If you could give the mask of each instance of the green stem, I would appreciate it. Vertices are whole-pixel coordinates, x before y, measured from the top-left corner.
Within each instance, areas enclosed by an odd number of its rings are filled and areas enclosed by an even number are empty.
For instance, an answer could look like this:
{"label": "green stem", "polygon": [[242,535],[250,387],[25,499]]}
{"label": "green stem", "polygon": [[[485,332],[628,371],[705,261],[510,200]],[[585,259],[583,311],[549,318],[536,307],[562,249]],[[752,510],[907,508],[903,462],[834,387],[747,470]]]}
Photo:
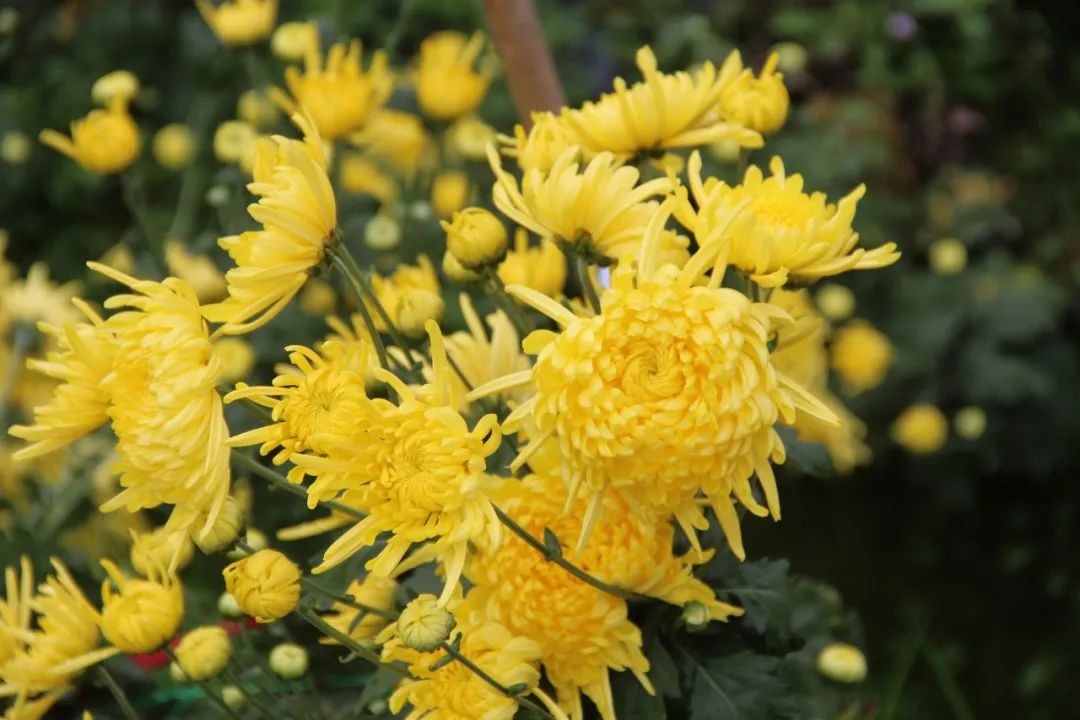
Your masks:
{"label": "green stem", "polygon": [[931,645],[927,645],[923,651],[924,656],[930,666],[941,691],[957,720],[975,720],[975,715],[957,682],[938,650]]}
{"label": "green stem", "polygon": [[330,599],[349,606],[355,609],[371,613],[390,620],[397,620],[398,614],[387,610],[373,607],[356,601],[349,595],[336,592],[306,577],[301,577],[301,584],[305,587]]}
{"label": "green stem", "polygon": [[[215,704],[227,715],[234,720],[241,720],[238,714],[230,707],[224,701],[220,694],[210,687],[205,680],[196,681],[206,698]],[[179,666],[179,661],[173,649],[166,644],[164,650],[174,663]]]}
{"label": "green stem", "polygon": [[226,666],[222,672],[225,677],[242,692],[247,699],[259,712],[270,720],[274,720],[276,716],[274,710],[265,706],[255,693],[251,693],[245,688],[243,683],[230,667]]}
{"label": "green stem", "polygon": [[391,62],[393,62],[397,47],[402,37],[415,3],[414,0],[401,0],[398,9],[398,14],[394,22],[386,36],[386,41],[384,47],[386,53]]}
{"label": "green stem", "polygon": [[397,673],[403,677],[412,679],[411,673],[405,668],[395,663],[386,663],[376,654],[369,649],[358,644],[350,637],[328,623],[308,607],[302,605],[296,610],[297,614],[325,635],[337,641],[355,655],[364,659],[378,666],[386,667]]}
{"label": "green stem", "polygon": [[8,358],[8,365],[3,382],[0,386],[0,437],[5,436],[8,425],[8,416],[13,405],[12,400],[19,377],[25,366],[25,360],[33,341],[36,331],[32,326],[21,323],[15,326]]}
{"label": "green stem", "polygon": [[892,678],[888,685],[888,689],[882,702],[880,712],[878,716],[879,720],[892,720],[895,716],[903,693],[903,689],[926,638],[926,623],[922,623],[911,635],[907,646],[899,655],[896,665],[896,671],[892,674]]}
{"label": "green stem", "polygon": [[483,275],[492,292],[492,297],[495,302],[510,320],[518,334],[522,339],[532,331],[533,327],[517,302],[506,290],[505,285],[499,276],[495,267],[489,266],[484,268]]}
{"label": "green stem", "polygon": [[553,553],[544,543],[518,524],[498,506],[494,506],[495,513],[503,524],[525,542],[543,555],[546,560],[554,563],[584,582],[606,593],[625,600],[646,600],[648,596],[624,590],[604,582],[586,572],[564,558],[561,553]]}
{"label": "green stem", "polygon": [[112,695],[126,720],[139,720],[138,714],[128,699],[124,691],[111,675],[104,665],[97,665],[97,673],[100,679]]}
{"label": "green stem", "polygon": [[592,310],[598,314],[602,311],[599,297],[590,277],[588,263],[584,258],[579,256],[575,260],[575,268],[584,296]]}
{"label": "green stem", "polygon": [[390,370],[386,349],[366,303],[360,277],[353,274],[348,259],[352,258],[342,251],[343,244],[339,242],[329,247],[328,252],[334,265],[338,268],[352,288],[357,298],[357,310],[361,314],[369,335],[374,343],[380,366],[386,370]]}
{"label": "green stem", "polygon": [[515,700],[522,706],[546,718],[553,718],[547,711],[521,695],[515,694],[462,654],[451,645],[444,642],[441,647],[445,652],[499,692],[507,697]]}
{"label": "green stem", "polygon": [[[234,449],[232,456],[233,462],[240,466],[270,482],[274,488],[280,489],[300,497],[307,497],[307,492],[302,486],[291,483],[283,476],[266,467],[241,451]],[[349,516],[358,520],[364,519],[366,514],[347,505],[331,500],[329,501],[319,501],[318,504],[332,510]]]}
{"label": "green stem", "polygon": [[161,239],[155,231],[148,206],[146,202],[142,177],[133,169],[122,174],[120,179],[125,203],[133,216],[154,264],[159,273],[166,275],[166,266]]}

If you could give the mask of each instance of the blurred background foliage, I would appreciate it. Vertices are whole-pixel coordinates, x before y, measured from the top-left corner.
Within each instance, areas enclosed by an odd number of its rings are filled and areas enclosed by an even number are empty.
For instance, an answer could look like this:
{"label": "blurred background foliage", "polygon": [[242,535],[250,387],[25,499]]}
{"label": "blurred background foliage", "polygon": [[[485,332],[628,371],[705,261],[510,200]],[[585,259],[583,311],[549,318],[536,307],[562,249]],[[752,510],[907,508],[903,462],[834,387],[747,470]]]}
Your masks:
{"label": "blurred background foliage", "polygon": [[[739,48],[755,68],[778,44],[793,103],[788,125],[750,160],[762,164],[774,153],[834,199],[862,181],[869,187],[855,223],[867,247],[896,241],[905,257],[888,271],[843,276],[859,300],[854,313],[889,335],[895,359],[883,384],[847,401],[869,428],[873,462],[843,476],[797,461],[783,478],[784,522],[747,524],[750,557],[786,558],[793,573],[824,579],[859,613],[871,674],[869,715],[881,718],[1055,718],[1080,716],[1080,692],[1076,688],[1080,640],[1080,578],[1078,574],[1080,399],[1080,212],[1074,159],[1080,155],[1080,66],[1077,15],[1071,4],[986,0],[762,0],[757,1],[539,0],[539,11],[571,105],[605,92],[616,74],[633,75],[634,50],[652,43],[663,69],[685,67]],[[214,254],[217,235],[233,231],[246,203],[240,171],[215,165],[209,140],[213,127],[235,115],[235,97],[262,77],[281,78],[282,64],[220,47],[187,0],[50,2],[0,2],[0,133],[64,127],[91,107],[88,89],[97,77],[120,67],[135,72],[144,87],[132,109],[145,132],[171,122],[188,122],[202,139],[198,162],[182,183],[143,155],[143,186],[160,226],[178,223],[195,250]],[[10,236],[8,256],[25,268],[44,259],[58,281],[84,278],[83,262],[136,235],[117,178],[93,176],[37,143],[25,163],[0,162],[0,224]],[[325,29],[364,40],[365,48],[390,47],[398,64],[408,61],[423,37],[435,29],[483,27],[480,3],[432,0],[282,1],[281,20],[316,18]],[[916,457],[891,441],[888,426],[912,402],[933,402],[951,419],[959,409],[975,405],[986,413],[985,433],[969,439],[952,432],[941,451]],[[297,326],[318,337],[325,329],[293,307],[289,333],[266,332],[255,341],[265,374]],[[515,120],[506,88],[497,82],[481,111],[488,123],[507,131]],[[817,587],[814,599],[770,608],[798,628],[798,608],[838,605]],[[960,241],[965,258],[949,267],[933,261],[931,249],[943,237]],[[753,567],[762,588],[786,578],[787,564],[764,562]],[[437,243],[438,230],[406,227],[406,244]],[[204,200],[210,185],[227,187],[230,200],[216,208]],[[90,279],[86,294],[101,298],[101,283]],[[761,709],[761,717],[788,716],[782,708]],[[361,204],[356,218],[370,217],[375,206]]]}

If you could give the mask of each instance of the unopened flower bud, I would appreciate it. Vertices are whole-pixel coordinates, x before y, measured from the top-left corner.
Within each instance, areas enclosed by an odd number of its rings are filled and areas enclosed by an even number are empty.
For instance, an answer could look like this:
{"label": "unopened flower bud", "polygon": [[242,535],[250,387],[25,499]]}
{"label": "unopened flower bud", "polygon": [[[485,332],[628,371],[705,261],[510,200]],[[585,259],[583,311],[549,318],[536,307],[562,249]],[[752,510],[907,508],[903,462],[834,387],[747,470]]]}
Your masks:
{"label": "unopened flower bud", "polygon": [[929,249],[929,263],[932,270],[938,275],[955,275],[962,271],[967,265],[967,250],[965,245],[959,240],[955,238],[943,238],[934,242]]}
{"label": "unopened flower bud", "polygon": [[982,436],[987,426],[987,418],[985,413],[981,408],[974,406],[969,406],[963,408],[956,413],[953,420],[953,426],[957,435],[966,440],[975,440]]}
{"label": "unopened flower bud", "polygon": [[91,98],[100,105],[105,106],[109,105],[113,99],[122,99],[125,103],[133,98],[139,92],[139,81],[133,73],[125,70],[117,70],[98,78],[94,83],[91,90]]}
{"label": "unopened flower bud", "polygon": [[507,252],[508,236],[504,225],[494,214],[482,208],[471,207],[454,213],[451,222],[442,221],[441,225],[447,233],[447,248],[464,267],[473,270],[500,262]]}
{"label": "unopened flower bud", "polygon": [[432,184],[431,197],[431,208],[438,217],[448,217],[454,212],[465,206],[468,198],[468,176],[464,171],[445,171],[436,176]]}
{"label": "unopened flower bud", "polygon": [[837,682],[848,683],[856,683],[862,681],[867,675],[867,666],[865,656],[858,648],[846,643],[831,643],[822,649],[817,658],[817,669],[824,676]]}
{"label": "unopened flower bud", "polygon": [[439,605],[436,597],[431,594],[423,594],[416,597],[405,606],[397,620],[397,634],[406,647],[422,652],[430,652],[441,646],[449,637],[456,624],[454,617],[449,611]]}
{"label": "unopened flower bud", "polygon": [[681,622],[688,631],[695,632],[702,630],[708,625],[711,619],[708,609],[704,604],[697,600],[693,600],[684,605],[680,619]]}
{"label": "unopened flower bud", "polygon": [[158,130],[152,141],[152,152],[157,162],[167,169],[174,170],[182,169],[191,163],[196,151],[196,139],[191,129],[182,124],[174,123],[165,126]]}
{"label": "unopened flower bud", "polygon": [[269,663],[272,670],[281,677],[287,680],[299,679],[307,672],[309,661],[308,652],[301,646],[294,643],[282,643],[273,648],[269,655]]}
{"label": "unopened flower bud", "polygon": [[180,668],[187,677],[195,681],[202,681],[215,676],[225,668],[231,656],[231,645],[227,632],[221,626],[204,626],[187,633],[176,647],[175,652]]}
{"label": "unopened flower bud", "polygon": [[246,697],[241,689],[234,685],[228,685],[221,688],[221,697],[226,706],[235,711],[240,709],[246,704]]}
{"label": "unopened flower bud", "polygon": [[110,577],[102,585],[102,631],[106,639],[115,647],[126,653],[148,653],[158,649],[175,634],[183,617],[184,607],[182,588],[172,578],[166,578],[162,581],[126,578],[110,560],[103,560],[102,564]]}
{"label": "unopened flower bud", "polygon": [[300,568],[279,551],[265,549],[229,565],[223,571],[227,591],[235,598],[238,605],[244,612],[260,622],[270,622],[285,616],[297,606],[300,594]]}
{"label": "unopened flower bud", "polygon": [[822,314],[831,321],[836,322],[845,320],[851,316],[855,307],[855,297],[851,290],[845,286],[834,283],[826,283],[816,294],[816,303]]}
{"label": "unopened flower bud", "polygon": [[244,519],[243,512],[238,503],[232,496],[228,496],[225,501],[214,525],[206,529],[201,529],[206,518],[200,518],[194,537],[195,544],[206,554],[213,554],[221,551],[235,543],[244,525]]}
{"label": "unopened flower bud", "polygon": [[156,572],[170,568],[183,569],[190,561],[193,555],[192,544],[184,532],[175,532],[162,527],[149,532],[132,534],[133,541],[130,556],[131,563],[136,572],[145,577],[150,577]]}
{"label": "unopened flower bud", "polygon": [[243,611],[240,608],[235,598],[229,592],[224,592],[219,597],[217,606],[220,614],[226,617],[234,618],[243,615]]}
{"label": "unopened flower bud", "polygon": [[190,681],[190,680],[182,668],[177,662],[174,661],[169,664],[169,675],[171,680],[176,683],[185,683]]}
{"label": "unopened flower bud", "polygon": [[401,237],[401,227],[397,220],[387,213],[378,213],[368,221],[364,231],[364,241],[367,246],[376,251],[386,251],[394,248],[399,244]]}
{"label": "unopened flower bud", "polygon": [[450,251],[446,251],[443,256],[442,267],[444,273],[449,280],[463,284],[467,284],[475,282],[481,279],[481,276],[477,273],[464,267]]}
{"label": "unopened flower bud", "polygon": [[445,308],[445,304],[441,295],[421,288],[408,288],[402,294],[395,309],[395,322],[399,330],[409,336],[418,337],[425,333],[425,325],[428,320],[433,320],[437,321],[441,318]]}

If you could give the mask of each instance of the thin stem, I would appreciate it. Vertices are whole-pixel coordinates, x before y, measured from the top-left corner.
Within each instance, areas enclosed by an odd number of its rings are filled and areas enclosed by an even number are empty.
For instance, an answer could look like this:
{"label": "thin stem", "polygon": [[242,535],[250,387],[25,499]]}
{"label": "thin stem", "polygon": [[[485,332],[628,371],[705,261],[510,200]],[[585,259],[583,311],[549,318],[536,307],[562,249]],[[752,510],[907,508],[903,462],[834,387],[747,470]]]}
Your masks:
{"label": "thin stem", "polygon": [[166,266],[162,245],[153,224],[143,191],[143,182],[141,177],[136,175],[137,171],[132,170],[122,174],[120,179],[125,203],[133,216],[155,266],[160,273],[165,274]]}
{"label": "thin stem", "polygon": [[520,338],[523,338],[532,331],[532,326],[528,319],[517,302],[506,290],[505,285],[493,266],[484,267],[483,275],[492,292],[492,297],[495,302],[511,321]]}
{"label": "thin stem", "polygon": [[[299,497],[308,497],[307,492],[302,486],[291,483],[287,478],[264,466],[240,450],[233,449],[232,460],[238,465],[270,482],[274,488],[284,490]],[[366,514],[347,505],[334,501],[318,501],[318,504],[332,510],[349,516],[358,520],[364,519]]]}
{"label": "thin stem", "polygon": [[385,52],[393,63],[396,51],[413,10],[415,4],[415,0],[401,0],[398,9],[398,14],[394,22],[386,36],[386,41],[384,45]]}
{"label": "thin stem", "polygon": [[[206,698],[210,700],[215,704],[227,715],[234,720],[241,720],[240,716],[224,701],[220,694],[211,688],[206,681],[200,680],[195,682],[197,682]],[[173,649],[166,644],[164,650],[174,663],[180,664]]]}
{"label": "thin stem", "polygon": [[581,257],[575,258],[575,267],[583,293],[589,305],[594,312],[598,314],[601,312],[601,307],[599,297],[589,274],[589,267],[587,261]]}
{"label": "thin stem", "polygon": [[923,654],[933,673],[941,691],[957,720],[974,720],[975,715],[956,680],[938,650],[931,645],[927,645],[923,650]]}
{"label": "thin stem", "polygon": [[124,691],[111,675],[104,665],[97,665],[97,673],[99,678],[112,695],[126,720],[139,720],[139,715],[131,704]]}
{"label": "thin stem", "polygon": [[650,598],[640,594],[624,590],[604,582],[586,572],[567,560],[560,554],[553,553],[544,543],[518,524],[498,506],[494,506],[495,513],[504,525],[525,542],[543,555],[546,560],[554,563],[584,582],[604,592],[625,600],[644,600]]}
{"label": "thin stem", "polygon": [[328,251],[333,263],[344,276],[351,286],[357,298],[357,310],[361,314],[369,335],[374,343],[380,366],[389,371],[390,368],[385,347],[366,303],[359,276],[353,274],[345,255],[339,248],[344,246],[339,242],[329,247]]}
{"label": "thin stem", "polygon": [[349,606],[355,609],[371,613],[390,620],[395,620],[400,616],[396,613],[383,609],[373,607],[356,601],[349,595],[336,592],[306,577],[301,577],[301,584],[305,587],[330,599]]}
{"label": "thin stem", "polygon": [[878,717],[882,720],[892,720],[895,716],[903,694],[903,689],[914,665],[920,650],[925,643],[927,630],[926,624],[924,620],[910,635],[907,645],[900,653],[883,699]]}
{"label": "thin stem", "polygon": [[451,645],[444,642],[441,647],[448,654],[496,690],[507,697],[515,700],[524,707],[547,718],[554,718],[548,712],[522,695],[515,694],[462,654]]}
{"label": "thin stem", "polygon": [[257,698],[257,694],[248,692],[243,683],[230,667],[226,666],[222,672],[225,677],[242,692],[248,700],[260,713],[264,715],[270,720],[274,720],[275,716],[274,710],[265,705]]}
{"label": "thin stem", "polygon": [[412,679],[411,673],[405,668],[395,663],[386,663],[375,653],[357,643],[350,637],[328,623],[308,607],[303,606],[297,608],[296,613],[325,635],[337,641],[355,655],[364,659],[378,666],[386,667],[397,673],[403,677]]}

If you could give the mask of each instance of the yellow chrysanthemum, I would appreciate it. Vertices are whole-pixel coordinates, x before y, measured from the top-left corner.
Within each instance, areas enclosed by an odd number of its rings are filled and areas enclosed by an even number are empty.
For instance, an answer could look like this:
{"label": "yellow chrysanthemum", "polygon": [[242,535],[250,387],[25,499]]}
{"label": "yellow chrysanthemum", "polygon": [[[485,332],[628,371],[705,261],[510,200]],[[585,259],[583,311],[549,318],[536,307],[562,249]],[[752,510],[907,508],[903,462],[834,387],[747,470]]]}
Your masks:
{"label": "yellow chrysanthemum", "polygon": [[[688,173],[696,208],[687,199],[676,212],[679,221],[694,232],[699,244],[721,242],[730,246],[729,262],[764,287],[780,287],[790,280],[807,281],[848,271],[882,268],[893,263],[899,258],[895,243],[887,243],[872,250],[855,247],[860,237],[851,227],[858,201],[866,189],[861,185],[834,205],[827,203],[824,193],[803,193],[803,178],[798,174],[787,176],[781,159],[775,156],[769,165],[773,176],[766,179],[755,165],[748,169],[742,184],[731,186],[714,178],[701,182],[701,157],[696,151],[689,160]],[[743,209],[732,222],[728,218],[737,207]]]}
{"label": "yellow chrysanthemum", "polygon": [[373,196],[384,204],[389,204],[397,197],[398,189],[393,179],[374,161],[357,152],[347,152],[342,158],[339,169],[339,177],[342,189],[351,193]]}
{"label": "yellow chrysanthemum", "polygon": [[154,136],[152,143],[152,151],[155,159],[164,167],[171,170],[179,170],[189,165],[194,158],[197,148],[197,141],[193,132],[188,126],[180,123],[173,123],[160,128]]}
{"label": "yellow chrysanthemum", "polygon": [[257,145],[253,181],[247,188],[260,199],[248,208],[251,217],[263,225],[263,229],[221,238],[219,242],[238,265],[226,273],[229,297],[225,301],[203,308],[206,318],[227,324],[219,331],[228,334],[241,334],[260,327],[278,314],[303,285],[312,269],[322,261],[327,245],[332,241],[337,222],[336,201],[326,171],[325,149],[317,132],[306,119],[297,115],[292,118],[304,133],[303,141],[276,136],[260,139]]}
{"label": "yellow chrysanthemum", "polygon": [[0,160],[13,165],[21,165],[29,159],[33,149],[32,140],[25,134],[16,130],[11,130],[0,136]]}
{"label": "yellow chrysanthemum", "polygon": [[[408,705],[411,710],[402,717],[410,720],[512,720],[519,707],[518,702],[495,689],[471,670],[459,662],[452,662],[433,671],[432,666],[445,656],[445,651],[421,652],[407,648],[396,638],[388,642],[383,651],[384,662],[402,661],[408,664],[412,678],[403,680],[390,698],[390,712],[399,713]],[[534,689],[540,678],[537,666],[539,647],[532,640],[514,635],[502,625],[488,622],[467,628],[463,635],[459,652],[503,687],[522,686]]]}
{"label": "yellow chrysanthemum", "polygon": [[331,366],[338,370],[346,370],[361,374],[368,388],[376,383],[374,372],[379,366],[375,348],[361,315],[357,313],[352,315],[348,324],[334,316],[327,317],[326,322],[332,331],[317,348],[319,355]]}
{"label": "yellow chrysanthemum", "polygon": [[[312,350],[303,346],[288,346],[289,360],[300,372],[277,375],[272,386],[251,387],[241,382],[225,399],[227,404],[244,398],[271,409],[272,424],[231,437],[228,444],[234,448],[260,444],[260,454],[265,455],[272,453],[274,465],[280,465],[292,460],[295,454],[311,450],[321,452],[319,438],[326,435],[341,436],[363,420],[367,405],[364,374],[354,370],[333,366]],[[289,480],[296,483],[303,482],[304,470],[294,466],[288,473]]]}
{"label": "yellow chrysanthemum", "polygon": [[178,570],[183,569],[190,561],[193,555],[194,548],[189,536],[181,532],[173,532],[163,526],[154,530],[141,533],[131,532],[132,542],[130,557],[133,569],[145,577],[149,577],[160,568],[174,567]]}
{"label": "yellow chrysanthemum", "polygon": [[[775,370],[769,359],[768,343],[772,326],[787,316],[775,306],[753,302],[734,290],[718,287],[726,265],[717,245],[702,247],[682,269],[658,261],[661,231],[676,200],[672,198],[653,216],[642,243],[638,267],[622,265],[613,273],[611,287],[603,292],[599,315],[581,316],[536,292],[520,286],[508,287],[510,293],[559,323],[559,333],[540,329],[524,339],[525,352],[538,355],[534,367],[476,389],[469,400],[527,383],[536,393],[509,416],[503,428],[510,431],[531,415],[539,431],[510,467],[519,467],[551,437],[559,439],[563,457],[563,474],[571,488],[569,499],[576,500],[578,487],[584,485],[591,500],[578,544],[582,546],[599,515],[606,487],[618,487],[643,506],[672,512],[695,544],[694,528],[706,525],[698,494],[713,508],[736,556],[744,557],[739,522],[732,495],[755,515],[780,517],[779,499],[770,462],[783,462],[785,449],[773,426],[779,421],[792,422],[797,408],[835,423],[832,413],[802,388]],[[764,492],[766,507],[758,502],[749,482],[755,474]],[[702,275],[712,268],[712,276],[702,285]]]}
{"label": "yellow chrysanthemum", "polygon": [[274,55],[283,60],[290,61],[302,61],[312,46],[318,48],[319,38],[318,27],[315,22],[304,22],[294,21],[281,24],[274,32],[271,39],[271,49]]}
{"label": "yellow chrysanthemum", "polygon": [[507,285],[515,284],[523,285],[543,294],[555,298],[561,296],[566,280],[566,258],[555,242],[548,239],[542,240],[539,247],[529,247],[528,232],[521,228],[517,228],[514,238],[514,245],[497,269],[498,277]]}
{"label": "yellow chrysanthemum", "polygon": [[949,427],[948,421],[940,409],[930,403],[917,403],[906,408],[896,419],[891,428],[891,435],[894,441],[915,454],[922,455],[934,453],[942,447],[947,439]]}
{"label": "yellow chrysanthemum", "polygon": [[[391,621],[388,616],[341,602],[333,602],[329,613],[322,616],[326,622],[361,645],[369,646],[373,644],[374,639]],[[394,579],[368,574],[361,580],[353,580],[345,590],[345,594],[352,597],[354,602],[377,611],[392,613],[395,605],[395,594],[398,584]],[[324,644],[338,644],[334,639],[324,637],[319,640]]]}
{"label": "yellow chrysanthemum", "polygon": [[228,45],[250,45],[268,37],[274,28],[276,21],[279,0],[226,0],[216,5],[208,0],[196,0],[196,6],[206,22],[222,43]]}
{"label": "yellow chrysanthemum", "polygon": [[118,99],[127,105],[138,93],[141,86],[138,79],[132,72],[125,70],[116,70],[103,75],[95,81],[91,88],[91,97],[96,104],[106,107]]}
{"label": "yellow chrysanthemum", "polygon": [[[76,282],[58,286],[50,280],[48,265],[42,262],[32,264],[24,279],[9,279],[0,286],[0,328],[9,323],[23,323],[32,326],[39,322],[44,322],[50,325],[61,326],[68,322],[74,322],[82,319],[82,315],[72,303],[79,286]],[[4,279],[0,271],[0,280]]]}
{"label": "yellow chrysanthemum", "polygon": [[878,386],[884,379],[893,360],[893,349],[888,337],[863,320],[852,320],[834,333],[831,350],[831,365],[843,382],[845,388],[850,394],[854,395]]}
{"label": "yellow chrysanthemum", "polygon": [[287,615],[295,609],[300,597],[301,570],[281,552],[270,549],[262,549],[229,565],[222,572],[227,590],[235,599],[241,610],[261,623],[271,622]]}
{"label": "yellow chrysanthemum", "polygon": [[[788,91],[783,82],[783,75],[776,71],[780,60],[780,53],[772,52],[757,77],[749,69],[741,70],[741,58],[738,63],[741,72],[719,97],[720,116],[725,120],[765,135],[774,133],[782,127],[786,119],[790,103]],[[737,51],[732,57],[739,58]]]}
{"label": "yellow chrysanthemum", "polygon": [[609,152],[623,160],[641,151],[662,148],[696,147],[730,138],[745,147],[758,148],[763,144],[761,136],[752,130],[727,120],[717,112],[717,103],[724,92],[738,78],[741,65],[735,52],[728,58],[718,72],[710,61],[693,73],[682,71],[671,74],[660,73],[652,49],[645,45],[636,53],[636,63],[645,79],[629,87],[621,77],[615,79],[613,92],[602,95],[598,102],[587,102],[579,109],[562,111],[563,118],[587,153]]}
{"label": "yellow chrysanthemum", "polygon": [[66,689],[73,678],[87,668],[118,653],[116,648],[100,648],[99,613],[88,601],[63,564],[55,558],[51,560],[54,571],[34,593],[33,569],[28,558],[22,557],[18,573],[12,566],[5,569],[6,599],[0,599],[0,696],[13,698],[12,704],[5,710],[4,717],[13,719],[41,717]]}
{"label": "yellow chrysanthemum", "polygon": [[470,188],[467,172],[456,170],[446,170],[438,174],[432,182],[431,191],[431,207],[438,218],[448,217],[456,211],[464,207],[468,201]]}
{"label": "yellow chrysanthemum", "polygon": [[471,430],[451,403],[452,372],[447,360],[442,336],[435,322],[428,322],[432,361],[432,382],[416,391],[403,384],[396,376],[380,369],[376,376],[394,389],[399,399],[397,404],[381,398],[369,401],[370,422],[356,423],[343,434],[326,434],[323,456],[295,455],[292,461],[317,480],[308,488],[309,504],[334,498],[342,491],[353,492],[360,510],[372,513],[356,524],[329,547],[315,573],[328,570],[355,554],[362,547],[372,545],[381,533],[390,533],[385,546],[366,566],[377,575],[390,577],[413,544],[429,541],[426,549],[438,556],[446,572],[446,584],[439,602],[446,604],[457,585],[471,544],[481,542],[498,543],[500,524],[484,491],[494,480],[485,474],[486,458],[497,450],[502,440],[495,415],[485,415]]}
{"label": "yellow chrysanthemum", "polygon": [[244,120],[231,120],[223,122],[216,130],[213,139],[213,149],[216,158],[222,162],[235,164],[241,167],[245,173],[250,173],[253,166],[257,141],[259,136],[257,128],[249,122]]}
{"label": "yellow chrysanthemum", "polygon": [[[488,158],[497,180],[493,188],[493,199],[497,208],[513,221],[546,239],[552,240],[598,262],[616,261],[629,254],[636,256],[648,221],[656,212],[658,204],[648,199],[673,191],[674,185],[670,178],[657,178],[638,185],[639,171],[632,167],[619,165],[612,154],[605,152],[598,154],[583,168],[578,161],[580,150],[575,146],[565,150],[546,173],[536,169],[525,172],[520,189],[514,177],[502,168],[500,159],[493,147],[489,147]],[[665,262],[680,264],[687,258],[687,239],[669,230],[660,234],[662,256]]]}
{"label": "yellow chrysanthemum", "polygon": [[383,106],[393,89],[393,77],[389,69],[385,51],[376,51],[367,72],[361,68],[362,45],[357,39],[348,44],[336,43],[329,49],[324,66],[321,51],[317,43],[308,47],[304,60],[304,70],[291,66],[285,70],[285,81],[292,97],[275,88],[271,90],[273,99],[290,114],[301,112],[309,114],[319,134],[329,141],[336,140],[361,129],[373,114]]}
{"label": "yellow chrysanthemum", "polygon": [[232,649],[227,631],[222,626],[201,626],[185,634],[177,646],[175,652],[178,664],[187,678],[194,681],[206,680],[220,673],[228,664]]}
{"label": "yellow chrysanthemum", "polygon": [[416,115],[398,110],[384,108],[373,114],[361,130],[349,136],[350,143],[365,149],[373,156],[385,161],[397,171],[407,175],[413,173],[419,166],[429,148],[430,139],[421,119]]}
{"label": "yellow chrysanthemum", "polygon": [[175,577],[157,568],[146,578],[128,579],[111,560],[101,560],[109,578],[102,582],[102,609],[100,623],[104,635],[109,642],[126,653],[145,653],[155,651],[171,639],[178,629],[184,615],[184,598],[183,589]]}
{"label": "yellow chrysanthemum", "polygon": [[513,137],[502,135],[497,136],[503,153],[515,158],[520,169],[525,172],[536,170],[544,173],[548,172],[557,159],[569,148],[578,144],[577,138],[562,114],[557,116],[549,112],[532,113],[532,125],[527,132],[521,124],[515,126]]}
{"label": "yellow chrysanthemum", "polygon": [[251,89],[240,94],[237,101],[237,117],[256,128],[267,129],[275,125],[279,119],[280,115],[279,109],[264,90],[258,89]]}
{"label": "yellow chrysanthemum", "polygon": [[127,169],[139,155],[141,140],[138,128],[128,112],[126,99],[116,98],[104,109],[94,109],[85,117],[72,123],[70,138],[54,130],[43,130],[39,136],[40,141],[69,157],[88,171],[101,174],[114,174]]}
{"label": "yellow chrysanthemum", "polygon": [[448,129],[445,137],[446,145],[450,152],[460,157],[472,160],[483,160],[486,155],[486,147],[497,140],[496,130],[478,118],[471,116],[466,116],[458,119]]}
{"label": "yellow chrysanthemum", "polygon": [[210,256],[190,253],[181,241],[169,239],[165,241],[164,248],[166,265],[170,273],[188,283],[192,287],[201,304],[220,300],[226,295],[227,289],[225,277]]}
{"label": "yellow chrysanthemum", "polygon": [[413,78],[418,102],[424,113],[438,120],[448,121],[474,111],[483,99],[490,81],[490,73],[473,71],[473,65],[483,49],[484,37],[479,31],[469,38],[459,32],[443,31],[428,35],[420,45],[418,62]]}
{"label": "yellow chrysanthemum", "polygon": [[[375,273],[371,276],[371,284],[376,297],[392,320],[398,316],[402,303],[409,291],[414,289],[423,290],[435,295],[441,295],[439,280],[433,265],[425,254],[417,257],[417,265],[400,264],[391,275],[385,276]],[[374,307],[369,305],[376,327],[380,332],[388,329],[380,314],[376,312]]]}

